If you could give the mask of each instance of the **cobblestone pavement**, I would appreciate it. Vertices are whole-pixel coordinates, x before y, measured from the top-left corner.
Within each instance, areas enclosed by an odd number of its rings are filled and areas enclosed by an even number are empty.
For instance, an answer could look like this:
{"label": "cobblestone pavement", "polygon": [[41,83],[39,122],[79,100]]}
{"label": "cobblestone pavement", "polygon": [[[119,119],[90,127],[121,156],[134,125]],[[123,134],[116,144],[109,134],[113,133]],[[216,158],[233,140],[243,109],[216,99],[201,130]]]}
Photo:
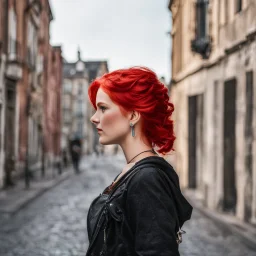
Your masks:
{"label": "cobblestone pavement", "polygon": [[[75,175],[44,194],[31,203],[25,208],[4,223],[0,228],[0,256],[84,256],[88,245],[87,240],[86,221],[86,217],[89,206],[94,197],[98,195],[104,187],[110,183],[117,173],[121,171],[117,166],[113,166],[113,159],[101,157],[97,161],[91,158],[83,162],[84,172],[79,175]],[[184,227],[187,233],[183,238],[184,240],[180,247],[180,252],[182,256],[194,256],[192,255],[209,256],[251,256],[256,255],[256,253],[248,248],[236,237],[227,230],[211,221],[196,210],[194,210],[192,220],[187,223]]]}

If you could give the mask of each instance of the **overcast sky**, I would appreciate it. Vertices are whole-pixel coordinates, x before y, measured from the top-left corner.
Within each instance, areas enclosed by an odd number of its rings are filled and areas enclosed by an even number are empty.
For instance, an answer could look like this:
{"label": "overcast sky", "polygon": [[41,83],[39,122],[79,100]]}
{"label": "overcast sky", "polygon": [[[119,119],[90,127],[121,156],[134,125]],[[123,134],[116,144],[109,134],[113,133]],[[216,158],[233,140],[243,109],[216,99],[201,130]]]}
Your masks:
{"label": "overcast sky", "polygon": [[51,44],[62,44],[63,56],[69,61],[76,61],[77,57],[77,48],[80,47],[82,60],[97,60],[104,59],[108,60],[109,67],[110,71],[117,69],[138,65],[144,65],[154,70],[158,76],[165,76],[169,83],[171,66],[170,60],[171,52],[171,41],[170,36],[166,33],[171,30],[171,14],[168,8],[168,0],[131,0],[127,1],[121,0],[51,0],[51,5],[54,17],[54,20],[51,25]]}

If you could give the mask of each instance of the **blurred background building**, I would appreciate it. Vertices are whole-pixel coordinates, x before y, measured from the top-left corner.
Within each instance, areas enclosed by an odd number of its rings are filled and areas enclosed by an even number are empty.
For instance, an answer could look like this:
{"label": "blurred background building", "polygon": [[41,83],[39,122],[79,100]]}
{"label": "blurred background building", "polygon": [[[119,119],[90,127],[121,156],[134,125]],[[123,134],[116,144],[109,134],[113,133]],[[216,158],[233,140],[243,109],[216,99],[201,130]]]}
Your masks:
{"label": "blurred background building", "polygon": [[63,120],[62,131],[62,142],[61,146],[63,151],[68,151],[69,143],[70,139],[77,138],[83,140],[83,153],[90,154],[94,152],[98,152],[98,148],[99,144],[97,131],[94,126],[90,121],[90,117],[92,116],[94,111],[88,99],[88,89],[90,82],[108,72],[108,64],[106,60],[92,61],[83,61],[81,58],[81,53],[78,49],[77,56],[77,62],[71,63],[64,60],[63,67],[63,77],[62,96],[63,100],[62,105]]}
{"label": "blurred background building", "polygon": [[105,151],[113,152],[115,146],[103,147],[99,145],[97,131],[90,121],[94,111],[89,101],[87,92],[89,84],[96,78],[108,72],[108,64],[106,60],[92,61],[82,61],[80,49],[77,53],[77,62],[69,63],[63,58],[61,46],[51,46],[50,41],[50,24],[54,19],[49,0],[23,1],[5,0],[0,2],[0,99],[0,187],[6,187],[14,185],[14,180],[25,175],[33,176],[33,171],[40,171],[43,177],[46,171],[54,174],[56,167],[61,168],[63,151],[68,157],[69,151],[69,140],[75,137],[83,140],[83,153],[90,154],[94,152],[99,153]]}
{"label": "blurred background building", "polygon": [[61,109],[61,96],[60,92],[62,81],[62,52],[60,46],[54,47],[49,44],[49,29],[50,23],[53,19],[50,5],[48,0],[27,1],[23,0],[18,1],[10,0],[0,1],[0,52],[1,60],[0,65],[1,103],[0,114],[1,118],[0,165],[0,187],[5,186],[13,185],[13,179],[24,174],[24,169],[30,169],[30,171],[35,169],[54,166],[60,160]]}
{"label": "blurred background building", "polygon": [[[90,120],[95,112],[88,98],[88,88],[92,81],[108,72],[111,64],[112,70],[137,65],[147,66],[156,72],[160,80],[168,89],[175,108],[173,115],[176,138],[173,151],[163,157],[175,167],[185,196],[194,208],[191,220],[183,226],[187,233],[180,248],[181,255],[255,255],[256,241],[256,34],[256,0],[196,0],[130,1],[125,4],[121,1],[102,1],[100,6],[94,1],[78,0],[74,1],[28,0],[0,0],[0,238],[0,255],[42,255],[49,254],[68,255],[82,255],[87,245],[85,217],[92,199],[101,192],[102,187],[107,187],[127,163],[119,145],[100,145],[98,132]],[[170,44],[171,35],[172,55],[168,55]],[[172,69],[164,68],[170,64]],[[65,49],[58,43],[63,42]],[[56,237],[57,233],[65,234]],[[80,45],[77,50],[73,46]],[[73,237],[75,242],[70,244]],[[56,46],[49,42],[56,42]]]}
{"label": "blurred background building", "polygon": [[172,70],[171,95],[176,109],[174,113],[177,140],[175,144],[176,154],[176,167],[179,174],[182,187],[194,189],[203,200],[205,205],[211,209],[229,212],[236,215],[239,219],[254,223],[256,223],[256,97],[256,0],[238,0],[234,1],[218,0],[195,0],[191,1],[179,0],[170,0],[169,7],[172,13],[173,24],[172,29]]}

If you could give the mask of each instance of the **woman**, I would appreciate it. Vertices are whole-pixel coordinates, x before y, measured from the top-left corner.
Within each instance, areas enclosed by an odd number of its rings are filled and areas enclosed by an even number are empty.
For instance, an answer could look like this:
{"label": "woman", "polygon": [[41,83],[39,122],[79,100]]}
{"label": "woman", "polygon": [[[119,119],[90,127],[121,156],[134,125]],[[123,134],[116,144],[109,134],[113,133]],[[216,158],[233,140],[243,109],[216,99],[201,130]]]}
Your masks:
{"label": "woman", "polygon": [[127,162],[122,171],[114,180],[110,186],[104,189],[102,194],[93,201],[88,212],[87,223],[89,246],[86,256],[106,255],[117,256],[131,255],[150,256],[179,255],[178,245],[181,241],[182,232],[180,229],[184,222],[190,218],[193,209],[183,196],[180,190],[178,177],[170,164],[158,155],[163,155],[172,150],[175,137],[173,131],[173,123],[171,116],[174,109],[173,104],[169,102],[168,90],[157,78],[156,74],[146,67],[134,67],[127,69],[119,70],[106,74],[102,77],[95,80],[89,88],[89,98],[96,111],[90,120],[96,127],[99,134],[99,142],[104,145],[117,144],[122,148]]}

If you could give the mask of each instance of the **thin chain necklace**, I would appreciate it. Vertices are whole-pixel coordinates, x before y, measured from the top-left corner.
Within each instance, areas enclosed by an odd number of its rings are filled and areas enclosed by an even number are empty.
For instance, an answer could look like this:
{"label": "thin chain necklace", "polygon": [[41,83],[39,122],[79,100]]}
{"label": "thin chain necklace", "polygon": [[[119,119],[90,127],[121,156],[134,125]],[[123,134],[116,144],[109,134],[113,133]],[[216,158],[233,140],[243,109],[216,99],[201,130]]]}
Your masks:
{"label": "thin chain necklace", "polygon": [[[154,154],[158,154],[153,150],[155,149],[150,149],[152,150],[147,150],[142,152],[138,154],[130,160],[127,164],[128,164],[139,155],[146,152],[152,152]],[[112,183],[108,188],[108,192],[111,191],[111,190],[117,182],[118,181],[118,177],[117,179],[112,182]]]}
{"label": "thin chain necklace", "polygon": [[156,154],[154,150],[152,149],[150,150],[148,150],[141,152],[134,157],[128,162],[126,163],[128,164],[133,160],[139,155],[146,152],[153,152],[151,153]]}

